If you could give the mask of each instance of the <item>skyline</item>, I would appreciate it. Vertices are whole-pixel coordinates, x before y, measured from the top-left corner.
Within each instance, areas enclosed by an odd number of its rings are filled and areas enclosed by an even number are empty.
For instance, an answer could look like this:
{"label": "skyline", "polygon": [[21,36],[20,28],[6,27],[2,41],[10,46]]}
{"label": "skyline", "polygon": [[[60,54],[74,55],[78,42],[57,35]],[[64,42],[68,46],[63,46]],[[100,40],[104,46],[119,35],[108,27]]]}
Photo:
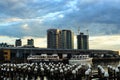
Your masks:
{"label": "skyline", "polygon": [[[23,44],[25,44],[27,39],[32,37],[35,41],[35,46],[44,47],[48,46],[47,45],[46,32],[47,34],[46,30],[52,28],[64,29],[68,29],[72,30],[77,36],[78,29],[80,26],[80,32],[84,32],[89,29],[89,41],[90,49],[106,49],[119,50],[120,44],[120,30],[119,32],[120,26],[119,28],[120,24],[119,22],[120,18],[120,9],[119,5],[120,1],[118,0],[92,0],[66,0],[68,1],[62,0],[52,0],[54,1],[48,0],[31,0],[33,1],[25,0],[3,0],[5,1],[0,1],[0,12],[1,10],[0,19],[0,43],[2,42],[6,42],[10,44],[14,44],[15,40],[19,38],[23,39]],[[75,42],[75,47],[76,45],[77,47],[76,42]],[[76,35],[75,37],[75,41],[76,41]]]}
{"label": "skyline", "polygon": [[[104,44],[104,47],[108,47],[107,46],[108,44],[113,43],[113,45],[119,43],[120,39],[119,41],[119,36],[114,36],[110,37],[112,36],[107,36],[107,39],[104,39],[105,36],[100,36],[96,37],[90,37],[89,42],[90,43],[89,46],[91,47],[91,46],[95,47],[97,46],[92,44],[98,43],[100,43],[96,45],[99,45],[100,48],[93,48],[94,49],[103,49],[104,51],[105,48],[103,48],[103,46]],[[45,46],[40,47],[40,48],[44,47],[42,48],[47,48],[47,38],[41,39],[41,38],[27,37],[26,37],[20,40],[22,40],[22,46],[27,45],[27,40],[30,39],[34,39],[34,41],[35,47],[39,47],[39,43],[38,45],[36,45],[38,42],[43,45]],[[75,47],[73,48],[77,49],[77,37],[75,34],[74,39],[74,43]],[[10,44],[10,45],[16,45],[15,44],[15,42],[14,41],[17,39],[15,37],[14,40],[13,40],[9,38],[9,40],[7,41],[10,41],[14,42],[13,43],[14,44],[11,44],[11,42],[9,44],[9,42],[8,43],[8,46]],[[116,42],[110,41],[109,40],[113,39],[111,38],[117,39]],[[7,42],[3,41],[1,42],[5,43]],[[113,46],[108,46],[111,47],[115,47]],[[6,38],[5,36],[3,39]],[[94,42],[92,43],[91,44],[90,42]],[[104,42],[102,43],[99,42]],[[18,39],[20,39],[19,37]],[[89,48],[91,49],[93,49],[91,48]],[[98,41],[98,39],[99,39],[99,40]],[[92,41],[92,40],[93,40],[94,41]],[[43,42],[45,43],[42,43]],[[106,44],[107,44],[107,45],[106,46]],[[41,46],[41,45],[40,44],[40,46]],[[119,46],[118,47],[119,49]]]}

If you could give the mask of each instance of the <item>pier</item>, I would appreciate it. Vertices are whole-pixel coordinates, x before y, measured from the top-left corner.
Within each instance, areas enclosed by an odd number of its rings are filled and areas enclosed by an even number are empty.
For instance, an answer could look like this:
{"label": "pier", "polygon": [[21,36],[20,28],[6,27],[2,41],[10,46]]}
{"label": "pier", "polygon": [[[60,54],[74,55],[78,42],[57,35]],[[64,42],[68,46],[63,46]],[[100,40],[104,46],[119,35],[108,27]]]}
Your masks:
{"label": "pier", "polygon": [[120,78],[120,64],[115,67],[113,67],[110,65],[106,66],[107,68],[107,70],[105,69],[100,65],[98,65],[96,70],[94,70],[94,68],[89,64],[76,64],[72,65],[61,63],[22,63],[18,64],[10,63],[5,63],[0,65],[0,80],[119,80]]}

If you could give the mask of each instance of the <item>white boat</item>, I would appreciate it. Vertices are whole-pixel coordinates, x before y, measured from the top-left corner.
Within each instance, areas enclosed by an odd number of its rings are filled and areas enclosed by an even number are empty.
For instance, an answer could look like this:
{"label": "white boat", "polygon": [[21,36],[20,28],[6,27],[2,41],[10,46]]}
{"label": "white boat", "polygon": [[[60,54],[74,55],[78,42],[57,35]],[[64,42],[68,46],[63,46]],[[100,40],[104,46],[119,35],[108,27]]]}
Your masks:
{"label": "white boat", "polygon": [[44,54],[40,54],[42,55],[31,55],[27,57],[27,60],[30,61],[38,62],[39,61],[58,61],[59,60],[59,56],[56,54],[50,55]]}
{"label": "white boat", "polygon": [[72,55],[72,56],[69,60],[69,64],[88,64],[86,63],[92,64],[92,58],[89,57],[89,55]]}

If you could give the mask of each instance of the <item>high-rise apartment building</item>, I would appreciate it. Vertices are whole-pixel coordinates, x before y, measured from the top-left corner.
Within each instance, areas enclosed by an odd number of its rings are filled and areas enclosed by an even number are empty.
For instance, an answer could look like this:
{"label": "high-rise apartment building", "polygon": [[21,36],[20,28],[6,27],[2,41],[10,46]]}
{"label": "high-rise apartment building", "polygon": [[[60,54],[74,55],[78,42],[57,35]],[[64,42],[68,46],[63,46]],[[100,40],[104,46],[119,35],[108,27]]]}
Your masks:
{"label": "high-rise apartment building", "polygon": [[81,34],[77,35],[77,48],[80,49],[89,49],[89,41],[88,40],[89,36],[88,35],[84,35],[84,33],[79,33]]}
{"label": "high-rise apartment building", "polygon": [[47,32],[47,46],[48,48],[61,49],[73,49],[74,47],[74,37],[73,32],[69,30],[65,30],[53,29],[48,29]]}
{"label": "high-rise apartment building", "polygon": [[28,39],[27,41],[27,45],[30,46],[34,46],[34,40],[32,39]]}
{"label": "high-rise apartment building", "polygon": [[61,35],[61,41],[62,39],[61,44],[61,48],[66,49],[74,49],[74,35],[72,31],[70,30],[62,30]]}
{"label": "high-rise apartment building", "polygon": [[60,41],[61,30],[57,29],[48,29],[47,32],[47,48],[52,48],[56,49],[60,48],[60,44],[61,46]]}
{"label": "high-rise apartment building", "polygon": [[15,46],[18,47],[18,46],[22,46],[22,42],[21,39],[17,39],[15,42]]}

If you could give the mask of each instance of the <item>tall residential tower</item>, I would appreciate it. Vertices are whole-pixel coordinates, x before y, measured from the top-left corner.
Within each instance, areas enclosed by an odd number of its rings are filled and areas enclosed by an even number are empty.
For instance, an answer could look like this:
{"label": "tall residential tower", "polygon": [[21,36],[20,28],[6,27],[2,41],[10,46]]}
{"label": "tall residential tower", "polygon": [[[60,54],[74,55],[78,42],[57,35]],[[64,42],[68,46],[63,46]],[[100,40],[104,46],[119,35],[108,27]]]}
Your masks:
{"label": "tall residential tower", "polygon": [[61,31],[58,29],[48,29],[47,32],[47,48],[50,48],[57,49],[61,47],[60,44],[61,46],[60,41],[61,41],[60,38]]}
{"label": "tall residential tower", "polygon": [[84,35],[84,33],[79,33],[81,34],[77,35],[77,48],[80,49],[89,49],[89,41],[88,40],[89,36],[88,35]]}
{"label": "tall residential tower", "polygon": [[32,39],[28,39],[27,41],[27,45],[30,46],[34,46],[34,40]]}
{"label": "tall residential tower", "polygon": [[17,39],[15,42],[15,46],[18,47],[18,46],[22,46],[22,42],[21,39]]}
{"label": "tall residential tower", "polygon": [[72,31],[70,30],[66,30],[52,29],[48,29],[47,32],[47,48],[61,49],[74,49],[74,35]]}
{"label": "tall residential tower", "polygon": [[64,49],[74,49],[74,35],[72,31],[70,30],[62,30],[61,35],[61,41],[62,39],[61,44],[61,48]]}

